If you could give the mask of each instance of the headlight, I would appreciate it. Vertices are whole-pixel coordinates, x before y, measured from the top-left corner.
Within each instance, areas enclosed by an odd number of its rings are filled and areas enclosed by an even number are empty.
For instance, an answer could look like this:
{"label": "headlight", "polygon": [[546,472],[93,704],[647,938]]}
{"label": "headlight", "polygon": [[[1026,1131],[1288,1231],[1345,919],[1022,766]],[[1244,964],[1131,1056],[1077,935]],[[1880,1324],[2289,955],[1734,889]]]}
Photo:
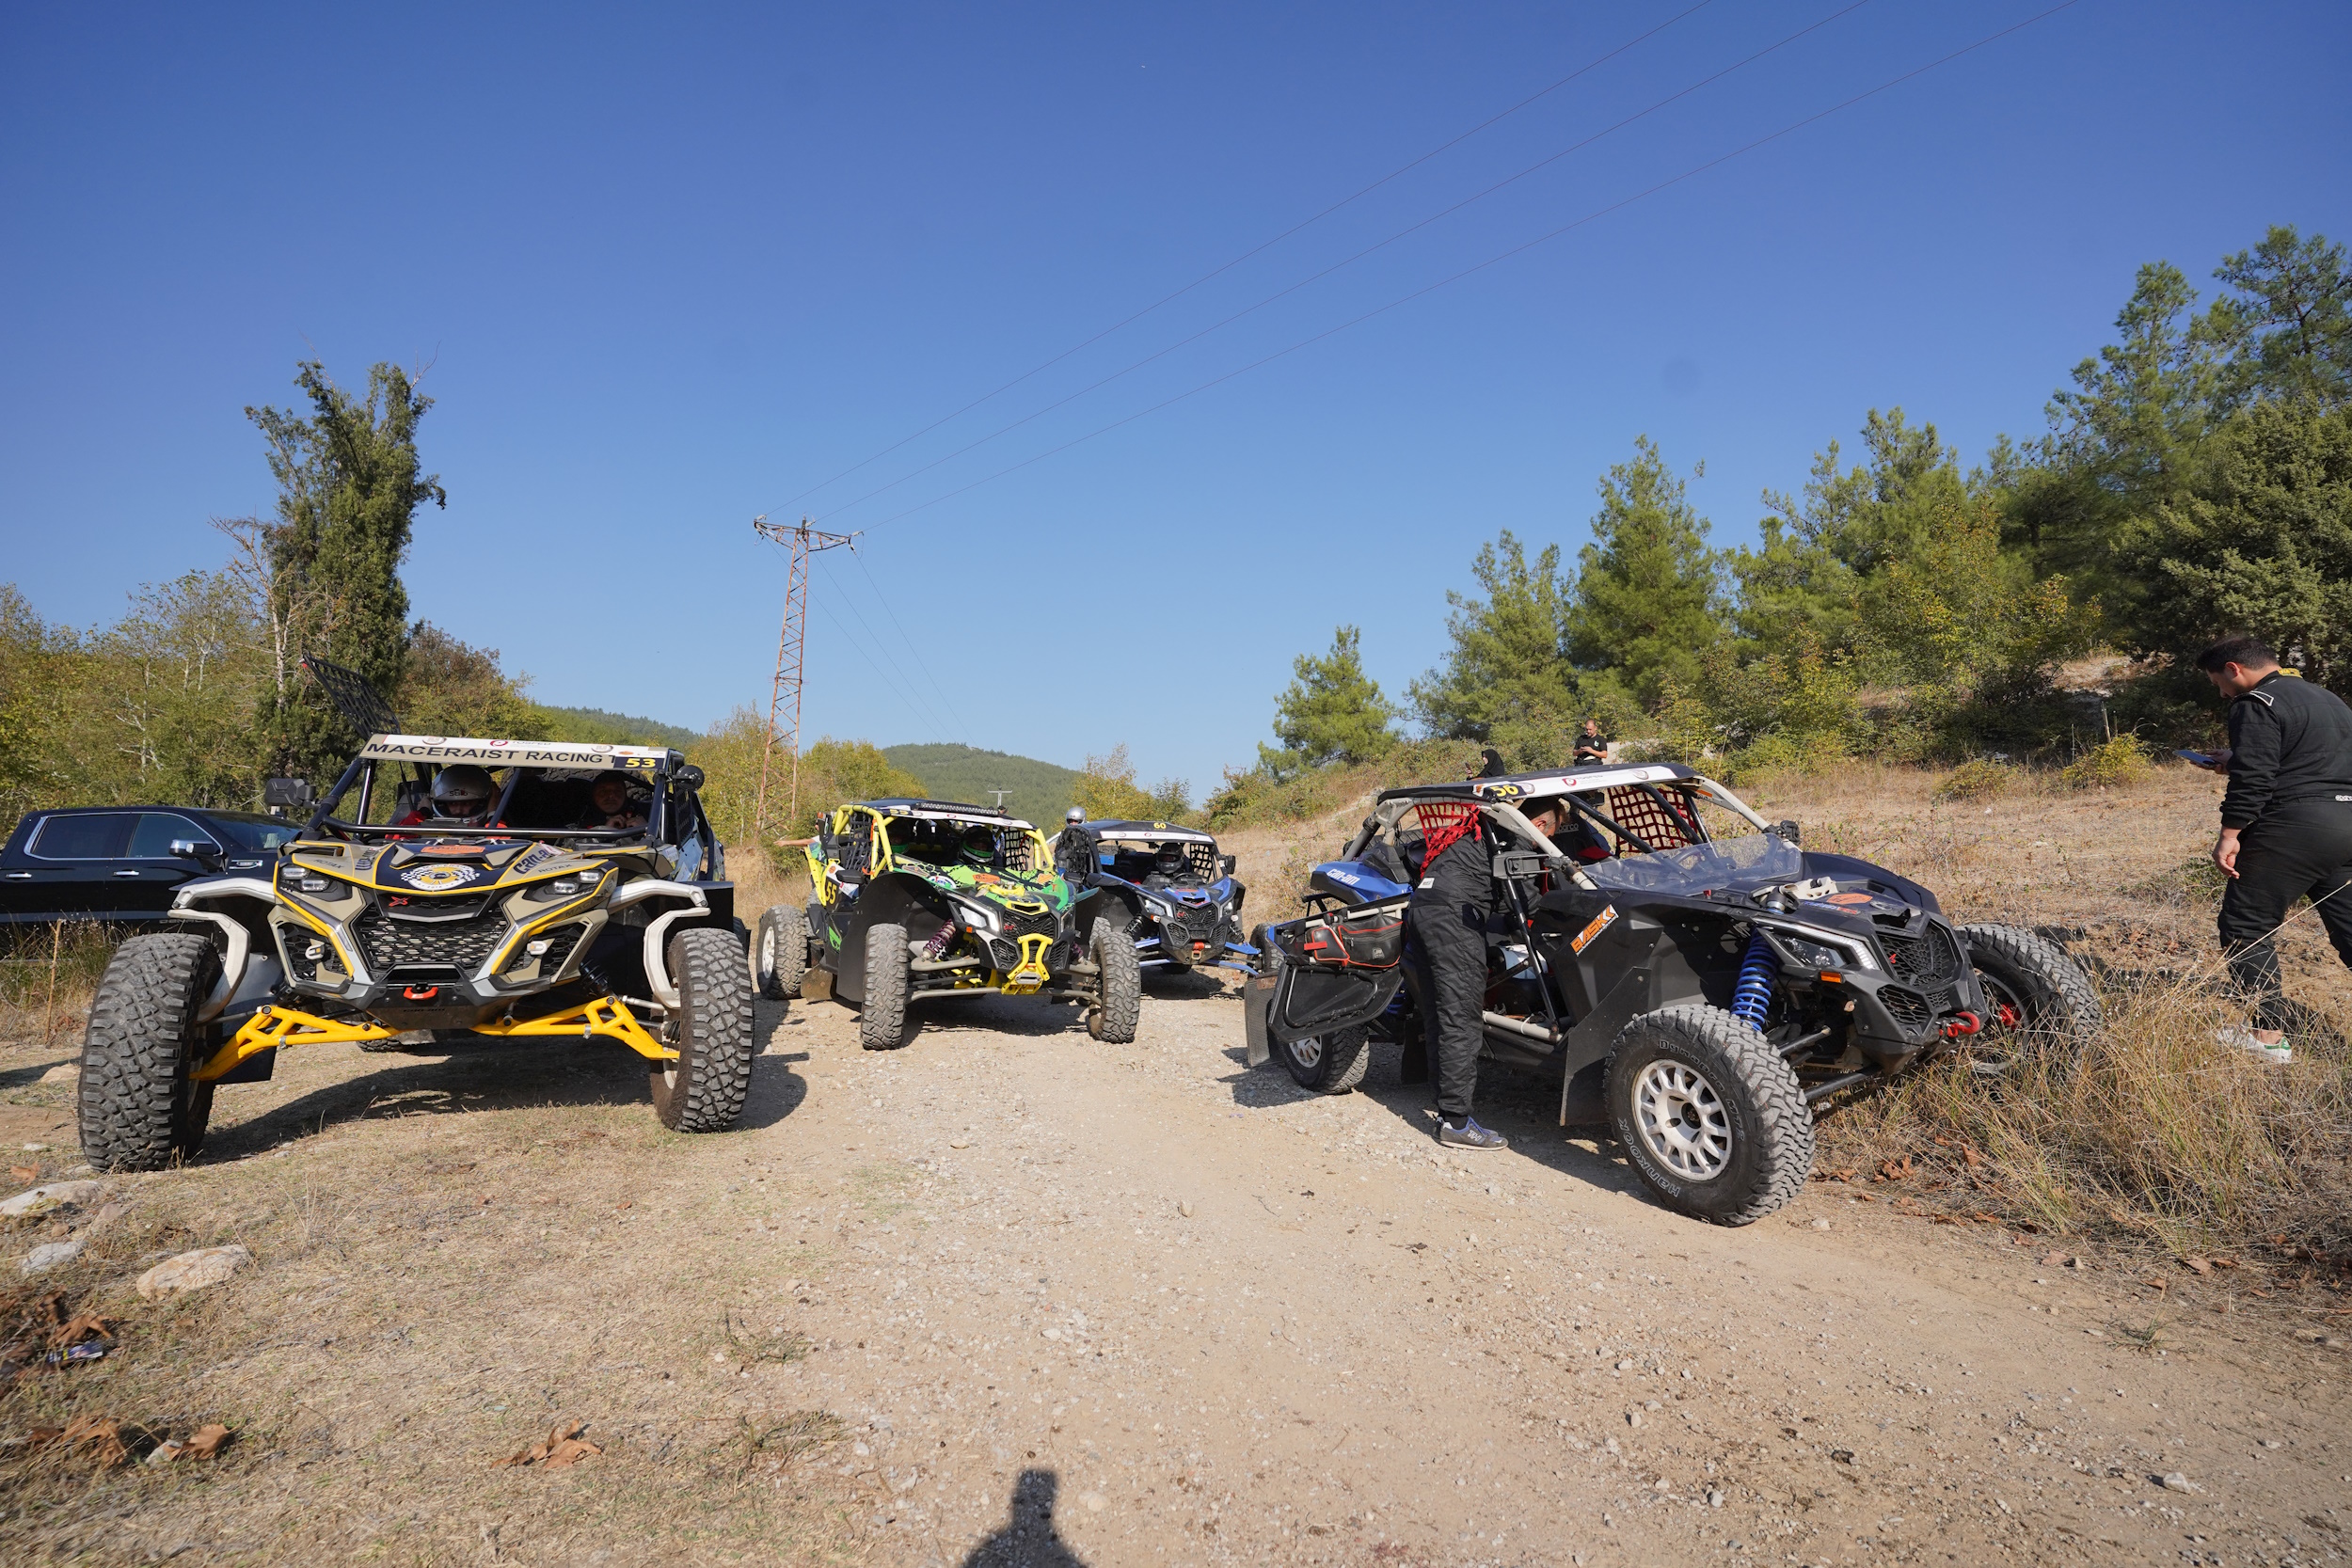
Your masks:
{"label": "headlight", "polygon": [[1802,964],[1814,969],[1867,969],[1874,966],[1855,948],[1798,935],[1779,927],[1771,927],[1771,935],[1783,950]]}
{"label": "headlight", "polygon": [[314,895],[327,893],[334,884],[330,879],[311,873],[297,873],[291,880],[294,889],[299,892]]}
{"label": "headlight", "polygon": [[532,888],[532,896],[538,899],[559,901],[585,895],[594,891],[602,879],[602,870],[585,870],[558,877]]}
{"label": "headlight", "polygon": [[983,903],[958,901],[955,907],[957,913],[969,927],[987,932],[994,932],[998,927],[998,918],[994,910]]}

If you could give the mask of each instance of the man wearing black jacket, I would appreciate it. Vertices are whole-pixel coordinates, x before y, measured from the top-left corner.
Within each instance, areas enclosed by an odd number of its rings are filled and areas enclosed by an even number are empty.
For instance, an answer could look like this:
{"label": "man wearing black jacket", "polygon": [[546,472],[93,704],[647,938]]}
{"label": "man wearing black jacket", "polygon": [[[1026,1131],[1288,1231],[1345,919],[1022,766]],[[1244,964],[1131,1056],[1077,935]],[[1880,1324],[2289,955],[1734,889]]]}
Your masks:
{"label": "man wearing black jacket", "polygon": [[2280,670],[2274,652],[2256,638],[2241,636],[2217,642],[2196,660],[2219,692],[2232,699],[2228,719],[2230,745],[2211,766],[2229,774],[2213,861],[2229,879],[2217,924],[2234,981],[2254,1004],[2252,1028],[2223,1031],[2224,1041],[2259,1051],[2274,1062],[2288,1062],[2284,999],[2272,936],[2297,899],[2310,897],[2341,958],[2352,968],[2352,708],[2332,693]]}

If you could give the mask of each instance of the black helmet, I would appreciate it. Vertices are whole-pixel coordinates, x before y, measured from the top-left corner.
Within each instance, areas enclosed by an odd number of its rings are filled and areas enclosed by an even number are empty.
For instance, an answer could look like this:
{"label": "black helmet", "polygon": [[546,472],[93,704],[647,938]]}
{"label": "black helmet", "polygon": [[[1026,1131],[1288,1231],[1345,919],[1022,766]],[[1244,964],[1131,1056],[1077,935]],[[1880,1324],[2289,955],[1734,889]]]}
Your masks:
{"label": "black helmet", "polygon": [[485,769],[470,764],[455,764],[441,769],[432,784],[429,800],[430,814],[439,819],[474,823],[487,814],[495,792],[494,783]]}
{"label": "black helmet", "polygon": [[1157,847],[1154,858],[1155,868],[1159,874],[1171,878],[1179,876],[1188,867],[1189,856],[1184,847],[1176,843],[1164,843]]}
{"label": "black helmet", "polygon": [[994,830],[985,825],[975,824],[967,829],[962,835],[961,849],[963,858],[974,864],[984,865],[993,863],[998,848],[997,837]]}

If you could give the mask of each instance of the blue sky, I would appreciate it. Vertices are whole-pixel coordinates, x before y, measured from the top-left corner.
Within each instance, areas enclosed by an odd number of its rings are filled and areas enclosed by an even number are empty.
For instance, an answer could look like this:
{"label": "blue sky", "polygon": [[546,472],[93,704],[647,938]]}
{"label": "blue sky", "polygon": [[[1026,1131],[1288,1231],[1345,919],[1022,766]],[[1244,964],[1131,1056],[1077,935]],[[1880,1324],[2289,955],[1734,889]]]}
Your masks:
{"label": "blue sky", "polygon": [[[2276,221],[2347,236],[2352,13],[2341,6],[2082,3],[1817,124],[1066,451],[1041,455],[1585,216],[2044,9],[2049,0],[1875,1],[1327,277],[1047,413],[1037,412],[1843,8],[1714,0],[1586,75],[840,483],[810,489],[1688,8],[1641,5],[713,8],[9,8],[1,19],[0,570],[53,619],[106,620],[138,583],[218,562],[209,517],[267,511],[272,488],[245,404],[292,402],[294,361],[316,354],[347,385],[379,358],[428,366],[424,451],[451,503],[422,515],[406,577],[416,611],[532,673],[537,696],[701,724],[767,693],[785,567],[748,527],[758,512],[871,532],[816,578],[807,727],[882,742],[957,738],[1070,763],[1125,740],[1144,773],[1207,784],[1254,754],[1293,657],[1359,623],[1370,667],[1393,694],[1441,655],[1445,592],[1499,528],[1576,550],[1601,470],[1653,436],[1726,545],[1753,538],[1759,490],[1800,485],[1813,452],[1892,404],[1936,423],[1972,459],[2001,432],[2038,433],[2045,397],[2106,335],[2138,262],[2169,257],[2198,279]],[[911,478],[908,473],[1032,413],[1029,422]]]}

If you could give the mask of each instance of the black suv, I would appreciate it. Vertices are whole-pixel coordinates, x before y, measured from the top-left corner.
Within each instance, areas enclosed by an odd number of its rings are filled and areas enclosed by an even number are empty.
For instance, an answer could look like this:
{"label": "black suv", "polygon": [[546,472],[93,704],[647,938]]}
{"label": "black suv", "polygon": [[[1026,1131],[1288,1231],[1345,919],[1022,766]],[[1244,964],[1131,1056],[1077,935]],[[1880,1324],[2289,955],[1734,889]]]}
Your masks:
{"label": "black suv", "polygon": [[150,923],[163,920],[181,884],[217,873],[259,873],[276,851],[297,836],[299,820],[245,813],[158,805],[65,808],[24,816],[0,854],[0,925],[19,926],[64,921]]}

